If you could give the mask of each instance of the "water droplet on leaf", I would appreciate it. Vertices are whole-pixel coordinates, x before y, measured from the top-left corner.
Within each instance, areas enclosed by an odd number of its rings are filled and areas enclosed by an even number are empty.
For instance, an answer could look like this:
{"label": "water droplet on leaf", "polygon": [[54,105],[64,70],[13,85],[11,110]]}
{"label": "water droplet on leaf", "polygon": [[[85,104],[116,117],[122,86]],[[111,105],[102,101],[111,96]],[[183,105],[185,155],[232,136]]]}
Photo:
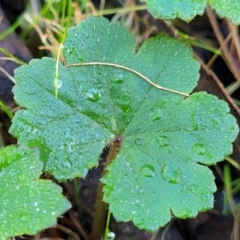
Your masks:
{"label": "water droplet on leaf", "polygon": [[57,87],[58,89],[62,87],[63,84],[61,80],[59,79],[57,79]]}
{"label": "water droplet on leaf", "polygon": [[107,240],[114,240],[115,238],[115,234],[113,232],[109,232],[108,234],[107,232],[106,239]]}
{"label": "water droplet on leaf", "polygon": [[111,79],[112,82],[117,84],[121,84],[123,81],[124,80],[119,78],[118,78]]}
{"label": "water droplet on leaf", "polygon": [[152,120],[153,121],[157,121],[161,119],[162,119],[163,115],[163,113],[161,109],[159,108],[156,109],[155,108],[151,114]]}
{"label": "water droplet on leaf", "polygon": [[212,122],[217,125],[221,122],[220,121],[219,117],[214,117],[213,119],[212,117]]}
{"label": "water droplet on leaf", "polygon": [[85,94],[86,94],[86,99],[92,102],[97,102],[99,99],[101,95],[101,94],[97,89],[93,88],[89,89]]}
{"label": "water droplet on leaf", "polygon": [[183,208],[180,212],[181,218],[185,219],[186,218],[190,217],[191,215],[191,214],[188,210],[184,209]]}
{"label": "water droplet on leaf", "polygon": [[199,155],[204,155],[206,152],[207,151],[204,144],[198,143],[196,144],[194,144],[192,149],[193,149],[194,152]]}
{"label": "water droplet on leaf", "polygon": [[159,136],[155,138],[157,139],[156,140],[159,146],[161,147],[165,147],[169,146],[170,142],[167,136]]}
{"label": "water droplet on leaf", "polygon": [[143,140],[139,138],[137,139],[135,139],[134,143],[139,146],[143,144]]}
{"label": "water droplet on leaf", "polygon": [[97,72],[98,75],[101,75],[102,73],[102,71],[98,69]]}
{"label": "water droplet on leaf", "polygon": [[164,180],[166,180],[168,183],[175,184],[179,183],[180,174],[170,166],[169,166],[166,164],[162,167],[161,174]]}
{"label": "water droplet on leaf", "polygon": [[85,38],[89,38],[89,34],[87,32],[83,32],[82,34]]}
{"label": "water droplet on leaf", "polygon": [[155,169],[152,165],[146,164],[142,166],[140,170],[142,174],[146,177],[154,177],[156,174]]}
{"label": "water droplet on leaf", "polygon": [[193,193],[196,193],[196,189],[197,189],[196,185],[192,184],[190,187],[190,191]]}
{"label": "water droplet on leaf", "polygon": [[21,222],[25,222],[29,221],[30,217],[29,215],[23,214],[22,216],[21,214],[19,219]]}
{"label": "water droplet on leaf", "polygon": [[122,104],[120,105],[119,103],[119,106],[122,110],[124,112],[129,112],[131,110],[131,106],[128,104]]}

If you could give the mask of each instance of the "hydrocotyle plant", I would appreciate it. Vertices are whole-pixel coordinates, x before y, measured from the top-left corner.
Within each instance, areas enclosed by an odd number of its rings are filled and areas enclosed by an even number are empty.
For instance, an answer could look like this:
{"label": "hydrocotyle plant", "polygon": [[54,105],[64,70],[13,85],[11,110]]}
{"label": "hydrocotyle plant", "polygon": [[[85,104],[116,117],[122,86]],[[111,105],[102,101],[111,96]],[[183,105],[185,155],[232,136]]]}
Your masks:
{"label": "hydrocotyle plant", "polygon": [[149,39],[138,50],[135,45],[135,40],[128,29],[118,22],[109,23],[107,19],[100,17],[90,17],[80,22],[78,26],[69,29],[63,46],[64,62],[60,63],[52,58],[44,58],[40,60],[32,60],[29,65],[18,68],[15,73],[16,85],[14,89],[15,100],[22,108],[14,117],[10,131],[18,140],[18,145],[40,149],[40,158],[44,164],[44,171],[53,175],[59,182],[78,177],[85,177],[89,169],[97,165],[100,154],[106,146],[116,146],[116,156],[107,167],[107,173],[101,180],[104,185],[104,201],[109,204],[109,209],[118,221],[132,221],[137,227],[153,232],[168,222],[172,214],[178,218],[194,217],[199,212],[213,207],[213,193],[216,189],[213,175],[208,166],[216,163],[232,152],[232,143],[237,135],[238,129],[235,119],[229,112],[227,104],[216,97],[205,92],[191,93],[196,85],[199,77],[199,63],[193,59],[191,50],[187,45],[176,39],[172,39],[162,35]]}
{"label": "hydrocotyle plant", "polygon": [[[151,231],[155,231],[170,220],[171,214],[180,218],[193,217],[199,212],[213,207],[213,193],[216,189],[213,175],[207,166],[216,163],[232,152],[232,142],[236,137],[238,130],[234,117],[230,115],[228,105],[214,96],[203,92],[190,94],[197,84],[199,65],[192,57],[192,53],[189,47],[178,40],[162,36],[151,38],[136,51],[134,38],[126,28],[118,22],[109,24],[108,20],[101,17],[91,17],[84,20],[77,26],[69,29],[63,46],[64,60],[63,65],[50,57],[31,61],[29,65],[20,67],[15,73],[17,84],[14,88],[15,100],[24,108],[15,114],[10,132],[17,138],[20,145],[39,148],[41,159],[44,163],[44,171],[52,174],[60,181],[85,176],[90,168],[98,164],[99,155],[107,145],[117,141],[120,149],[116,157],[107,167],[108,172],[101,180],[104,184],[104,200],[118,221],[133,221],[137,227]],[[58,86],[53,81],[56,76],[56,66],[58,77]]]}

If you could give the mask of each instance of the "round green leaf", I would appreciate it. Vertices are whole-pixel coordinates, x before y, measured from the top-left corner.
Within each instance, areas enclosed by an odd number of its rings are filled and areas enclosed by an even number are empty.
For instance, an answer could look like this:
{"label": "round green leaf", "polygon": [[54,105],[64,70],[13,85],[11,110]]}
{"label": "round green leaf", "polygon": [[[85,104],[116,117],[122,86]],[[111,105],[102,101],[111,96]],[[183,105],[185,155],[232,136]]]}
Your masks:
{"label": "round green leaf", "polygon": [[39,159],[37,151],[26,148],[17,148],[14,146],[10,146],[5,148],[0,149],[0,223],[0,236],[9,237],[27,234],[33,235],[42,229],[47,228],[56,224],[56,218],[70,208],[70,204],[61,193],[62,189],[57,185],[52,183],[51,181],[38,179],[41,173],[43,165]]}

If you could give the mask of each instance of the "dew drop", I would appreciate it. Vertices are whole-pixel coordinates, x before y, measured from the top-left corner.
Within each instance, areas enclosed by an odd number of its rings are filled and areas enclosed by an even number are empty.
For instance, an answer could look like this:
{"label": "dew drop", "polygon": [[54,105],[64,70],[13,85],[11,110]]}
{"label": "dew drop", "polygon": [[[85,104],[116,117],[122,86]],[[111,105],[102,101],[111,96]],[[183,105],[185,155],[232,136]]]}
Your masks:
{"label": "dew drop", "polygon": [[152,165],[146,164],[144,164],[141,168],[140,170],[142,174],[146,177],[154,177],[156,174],[155,169]]}
{"label": "dew drop", "polygon": [[100,40],[100,38],[97,38],[97,42],[101,41]]}
{"label": "dew drop", "polygon": [[143,144],[143,140],[139,138],[137,140],[136,138],[134,142],[136,146],[137,144],[139,146]]}
{"label": "dew drop", "polygon": [[164,180],[166,180],[168,183],[175,184],[179,183],[180,175],[179,173],[170,166],[169,167],[166,163],[162,168],[161,170],[161,174]]}
{"label": "dew drop", "polygon": [[204,155],[206,152],[207,151],[204,144],[198,143],[196,144],[194,144],[192,149],[196,154],[200,155]]}
{"label": "dew drop", "polygon": [[182,209],[180,212],[181,218],[184,219],[190,217],[191,215],[190,211],[189,211],[186,209]]}
{"label": "dew drop", "polygon": [[135,224],[140,228],[144,226],[145,224],[145,218],[139,217],[135,219]]}
{"label": "dew drop", "polygon": [[117,84],[121,84],[123,81],[123,79],[119,78],[118,78],[111,79],[112,82]]}
{"label": "dew drop", "polygon": [[102,71],[98,69],[97,72],[98,75],[101,75],[102,73]]}
{"label": "dew drop", "polygon": [[161,109],[159,108],[156,109],[155,108],[151,114],[152,120],[153,121],[157,121],[162,119],[163,115],[163,113]]}
{"label": "dew drop", "polygon": [[115,238],[115,234],[113,232],[109,232],[109,234],[108,232],[105,239],[108,240],[114,240]]}
{"label": "dew drop", "polygon": [[82,34],[85,38],[89,38],[89,34],[87,32],[83,32]]}
{"label": "dew drop", "polygon": [[89,89],[87,92],[86,90],[85,96],[86,94],[86,99],[92,102],[97,102],[99,99],[101,95],[101,94],[97,89],[93,88]]}
{"label": "dew drop", "polygon": [[161,147],[165,147],[169,146],[170,142],[167,136],[159,136],[155,138],[157,139],[156,140],[159,146]]}
{"label": "dew drop", "polygon": [[25,222],[29,221],[30,217],[29,215],[23,214],[21,215],[20,215],[19,219],[21,222]]}
{"label": "dew drop", "polygon": [[57,87],[58,89],[62,87],[63,84],[61,80],[59,79],[57,79]]}
{"label": "dew drop", "polygon": [[212,153],[208,152],[207,155],[207,156],[209,159],[213,159],[213,157],[214,157]]}
{"label": "dew drop", "polygon": [[190,191],[193,193],[196,193],[196,189],[197,189],[196,185],[192,184],[190,187]]}
{"label": "dew drop", "polygon": [[211,119],[214,124],[218,125],[220,123],[220,119],[217,117],[215,117]]}

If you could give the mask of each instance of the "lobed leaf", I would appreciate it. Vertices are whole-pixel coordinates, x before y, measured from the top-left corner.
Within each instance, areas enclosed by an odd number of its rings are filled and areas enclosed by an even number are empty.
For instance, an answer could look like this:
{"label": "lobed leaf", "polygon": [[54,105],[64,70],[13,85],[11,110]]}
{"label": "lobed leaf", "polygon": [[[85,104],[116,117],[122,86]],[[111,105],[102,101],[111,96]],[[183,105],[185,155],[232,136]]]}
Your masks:
{"label": "lobed leaf", "polygon": [[[197,215],[197,211],[202,211],[211,207],[213,200],[212,194],[215,190],[212,173],[205,165],[214,164],[232,151],[231,143],[236,137],[238,130],[235,119],[230,115],[227,104],[213,96],[203,93],[196,93],[187,98],[185,96],[192,91],[197,84],[199,65],[192,57],[190,48],[178,40],[160,36],[150,39],[136,52],[134,38],[126,28],[119,23],[110,23],[104,18],[91,17],[82,21],[78,26],[69,29],[64,45],[65,64],[59,64],[59,81],[58,98],[56,98],[54,84],[56,61],[49,58],[31,61],[30,65],[21,67],[14,73],[17,84],[14,88],[15,100],[25,109],[18,111],[13,120],[13,124],[10,130],[13,135],[17,137],[20,144],[38,147],[47,172],[52,173],[59,180],[63,181],[77,176],[84,177],[89,169],[98,164],[98,158],[105,146],[118,138],[122,139],[120,153],[108,168],[108,173],[102,180],[105,185],[104,199],[117,219],[125,221],[132,220],[137,227],[153,231],[170,220],[171,212],[176,216],[183,218]],[[160,91],[150,81],[163,87]]]}
{"label": "lobed leaf", "polygon": [[[153,232],[171,220],[171,214],[180,218],[195,217],[199,211],[204,211],[213,207],[213,194],[216,190],[213,174],[206,165],[214,164],[232,151],[231,141],[235,138],[237,130],[234,118],[228,114],[229,109],[225,103],[210,95],[202,92],[192,94],[188,99],[179,101],[166,101],[157,112],[157,118],[154,111],[147,114],[144,107],[138,110],[138,117],[134,118],[123,136],[127,136],[122,145],[120,153],[114,161],[108,168],[108,173],[101,181],[106,184],[105,189],[104,200],[110,204],[110,209],[118,220],[123,221],[132,220],[136,226]],[[157,95],[149,94],[149,98],[143,103],[151,109],[161,101]]]}
{"label": "lobed leaf", "polygon": [[[174,99],[182,99],[182,96],[161,91],[152,86],[137,75],[129,71],[115,67],[101,65],[105,63],[119,64],[140,72],[160,85],[180,91],[191,92],[197,83],[199,64],[192,58],[190,49],[180,41],[162,36],[153,38],[146,42],[135,55],[135,49],[134,38],[126,28],[119,23],[109,24],[105,18],[89,18],[76,27],[69,29],[64,46],[65,64],[100,62],[100,65],[68,67],[59,64],[59,75],[62,85],[59,89],[59,97],[56,99],[53,81],[55,74],[55,60],[46,57],[41,60],[32,60],[29,65],[18,68],[15,73],[17,84],[14,88],[15,99],[19,105],[27,109],[18,111],[14,118],[10,131],[18,140],[20,144],[40,147],[41,158],[45,163],[45,171],[53,174],[59,180],[63,180],[76,177],[84,177],[90,168],[98,164],[98,158],[105,146],[113,140],[116,136],[121,135],[152,88],[157,96],[167,96]],[[178,81],[183,78],[186,81]],[[125,48],[121,47],[124,42]]]}
{"label": "lobed leaf", "polygon": [[15,146],[10,146],[0,149],[0,218],[0,239],[26,234],[34,235],[35,234],[42,229],[50,227],[56,224],[56,218],[70,208],[70,204],[61,193],[62,189],[57,185],[48,180],[42,180],[38,179],[42,171],[43,163],[39,160],[37,151],[22,147],[17,149]]}

